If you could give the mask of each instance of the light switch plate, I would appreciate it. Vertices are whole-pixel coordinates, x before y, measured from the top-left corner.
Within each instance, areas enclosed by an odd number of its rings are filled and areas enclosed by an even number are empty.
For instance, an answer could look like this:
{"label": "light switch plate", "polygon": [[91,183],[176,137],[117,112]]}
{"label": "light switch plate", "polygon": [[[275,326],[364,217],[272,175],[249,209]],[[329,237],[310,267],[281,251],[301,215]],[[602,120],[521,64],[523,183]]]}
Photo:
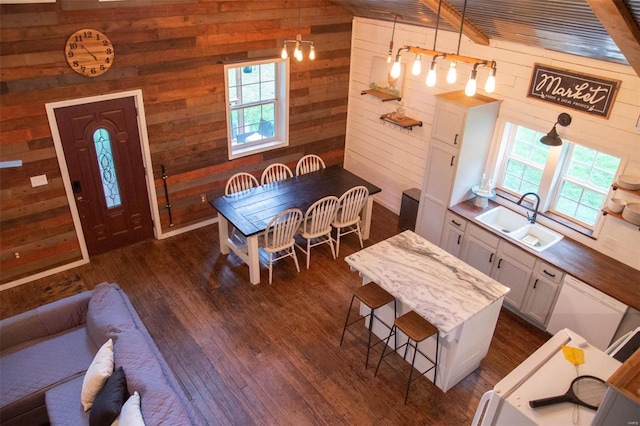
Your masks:
{"label": "light switch plate", "polygon": [[36,187],[45,185],[49,184],[47,179],[46,174],[42,175],[41,175],[30,177],[32,187]]}

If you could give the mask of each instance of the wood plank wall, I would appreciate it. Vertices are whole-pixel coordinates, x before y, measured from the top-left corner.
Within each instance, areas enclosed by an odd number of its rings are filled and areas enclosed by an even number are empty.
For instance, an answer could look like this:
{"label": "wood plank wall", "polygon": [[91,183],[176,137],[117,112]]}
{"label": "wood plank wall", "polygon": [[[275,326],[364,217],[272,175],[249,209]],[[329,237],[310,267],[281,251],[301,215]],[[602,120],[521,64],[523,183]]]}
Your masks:
{"label": "wood plank wall", "polygon": [[[138,89],[143,92],[155,183],[163,231],[170,229],[160,165],[166,166],[174,230],[215,217],[215,211],[200,197],[220,195],[227,178],[236,171],[247,171],[259,175],[267,164],[278,161],[293,165],[304,153],[320,154],[329,165],[343,163],[349,78],[352,14],[326,0],[301,0],[300,31],[305,39],[313,40],[318,54],[315,61],[291,62],[290,121],[290,147],[231,161],[227,157],[224,82],[222,61],[278,56],[283,39],[296,38],[299,0],[213,1],[164,0],[162,4],[136,1],[112,2],[58,0],[55,4],[0,5],[0,161],[23,160],[23,167],[0,169],[0,283],[6,283],[82,258],[64,188],[45,109],[45,103]],[[91,79],[76,74],[65,62],[64,45],[70,34],[81,28],[97,28],[109,36],[116,50],[115,63],[105,75]],[[28,177],[47,174],[49,185],[32,188]]]}

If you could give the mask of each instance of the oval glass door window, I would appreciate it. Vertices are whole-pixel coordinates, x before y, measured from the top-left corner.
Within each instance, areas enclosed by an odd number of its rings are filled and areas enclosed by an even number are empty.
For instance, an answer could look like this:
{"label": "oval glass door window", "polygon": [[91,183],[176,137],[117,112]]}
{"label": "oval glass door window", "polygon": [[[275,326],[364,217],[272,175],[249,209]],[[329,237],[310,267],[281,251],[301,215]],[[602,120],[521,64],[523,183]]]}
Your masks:
{"label": "oval glass door window", "polygon": [[93,136],[97,157],[107,208],[113,208],[121,205],[121,200],[120,193],[116,171],[113,157],[112,146],[109,132],[104,128],[99,128],[94,132]]}

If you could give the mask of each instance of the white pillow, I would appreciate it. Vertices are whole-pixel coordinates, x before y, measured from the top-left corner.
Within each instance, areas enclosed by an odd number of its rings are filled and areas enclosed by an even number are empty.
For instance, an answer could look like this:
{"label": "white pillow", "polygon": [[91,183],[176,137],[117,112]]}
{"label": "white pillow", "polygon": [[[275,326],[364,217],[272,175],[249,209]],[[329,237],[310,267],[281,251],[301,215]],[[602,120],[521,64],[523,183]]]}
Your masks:
{"label": "white pillow", "polygon": [[81,401],[85,412],[88,411],[91,407],[96,396],[113,372],[114,368],[114,361],[113,342],[110,338],[99,350],[96,354],[84,377],[81,395]]}
{"label": "white pillow", "polygon": [[135,391],[124,404],[121,410],[119,417],[113,422],[111,426],[145,426],[141,411],[140,402],[140,397],[137,391]]}

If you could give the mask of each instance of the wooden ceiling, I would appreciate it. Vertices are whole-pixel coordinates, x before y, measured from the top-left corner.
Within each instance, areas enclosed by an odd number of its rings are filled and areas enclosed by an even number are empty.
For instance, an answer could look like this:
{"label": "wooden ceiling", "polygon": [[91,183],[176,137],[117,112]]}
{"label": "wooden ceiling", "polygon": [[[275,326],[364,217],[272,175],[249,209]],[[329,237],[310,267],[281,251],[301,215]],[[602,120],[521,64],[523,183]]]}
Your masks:
{"label": "wooden ceiling", "polygon": [[[500,40],[538,47],[611,62],[631,65],[640,77],[640,0],[466,0],[466,11],[465,0],[442,0],[439,29],[459,32],[464,11],[463,33],[475,43],[488,45],[490,40]],[[356,16],[391,21],[397,16],[397,21],[435,29],[440,0],[332,0],[349,10]]]}

